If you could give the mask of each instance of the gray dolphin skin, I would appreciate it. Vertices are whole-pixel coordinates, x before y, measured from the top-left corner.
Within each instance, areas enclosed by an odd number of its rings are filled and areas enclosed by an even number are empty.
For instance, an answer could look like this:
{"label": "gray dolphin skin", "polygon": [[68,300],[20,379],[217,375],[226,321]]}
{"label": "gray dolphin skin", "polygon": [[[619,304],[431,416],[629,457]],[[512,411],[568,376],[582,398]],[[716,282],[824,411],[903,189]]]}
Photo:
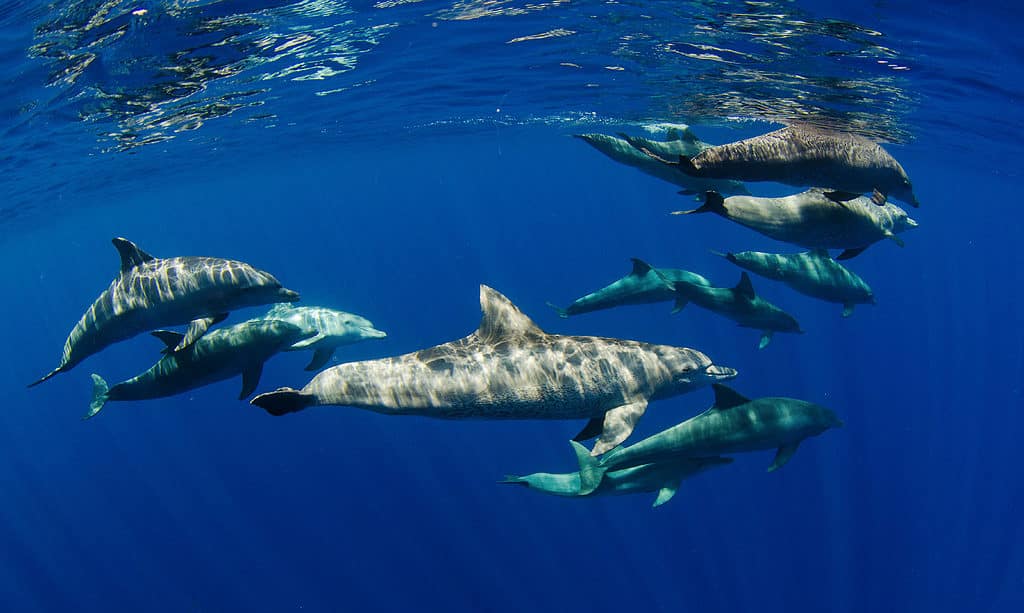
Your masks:
{"label": "gray dolphin skin", "polygon": [[919,206],[910,181],[902,166],[877,143],[855,134],[834,132],[806,126],[791,126],[757,137],[708,148],[693,156],[680,155],[677,162],[663,161],[690,176],[718,179],[730,179],[748,182],[770,181],[801,187],[826,186],[849,199],[865,193],[872,193],[875,204],[883,204],[888,196],[897,198],[915,207]]}
{"label": "gray dolphin skin", "polygon": [[888,238],[901,247],[905,243],[896,235],[919,225],[901,209],[889,203],[880,207],[875,205],[867,198],[860,197],[840,202],[834,201],[826,190],[816,188],[797,194],[779,198],[766,198],[747,196],[735,196],[724,198],[717,192],[708,192],[705,196],[705,203],[697,209],[673,212],[673,216],[713,212],[773,239],[811,249],[844,249],[838,260],[853,258],[878,241]]}
{"label": "gray dolphin skin", "polygon": [[709,190],[713,190],[728,194],[750,194],[747,189],[740,181],[701,178],[688,175],[644,153],[643,148],[665,158],[676,159],[680,156],[695,156],[712,145],[703,142],[685,125],[671,125],[667,131],[667,140],[659,141],[621,134],[619,137],[595,133],[574,135],[615,161],[635,168],[647,174],[676,185],[690,193],[699,194]]}
{"label": "gray dolphin skin", "polygon": [[703,413],[630,446],[613,451],[599,461],[587,455],[576,455],[580,463],[581,495],[595,491],[607,473],[630,467],[688,457],[706,457],[741,452],[776,449],[776,455],[768,470],[773,472],[788,462],[804,439],[821,434],[831,428],[841,427],[843,423],[831,410],[813,403],[791,398],[771,397],[750,400],[722,384],[714,384],[715,401],[713,406]]}
{"label": "gray dolphin skin", "polygon": [[86,358],[110,345],[158,328],[189,324],[189,328],[175,351],[181,351],[194,342],[213,324],[224,319],[230,311],[238,308],[299,300],[299,294],[283,287],[276,277],[242,262],[212,257],[178,257],[162,259],[155,258],[124,238],[111,240],[121,257],[121,271],[111,284],[93,303],[70,332],[65,344],[60,364],[51,372],[28,386],[32,387],[69,370]]}
{"label": "gray dolphin skin", "polygon": [[[597,489],[588,494],[580,494],[581,480],[580,473],[535,473],[523,476],[509,475],[499,483],[521,485],[546,494],[565,497],[589,497],[603,495],[621,495],[634,493],[659,492],[652,507],[658,507],[672,499],[679,488],[681,481],[713,468],[724,466],[733,462],[731,457],[707,457],[703,458],[682,458],[641,465],[605,473]],[[589,452],[579,443],[572,441],[575,452],[589,457]]]}
{"label": "gray dolphin skin", "polygon": [[370,339],[381,339],[387,336],[385,332],[374,328],[372,322],[358,315],[323,307],[309,306],[297,307],[288,303],[282,303],[273,306],[263,318],[267,320],[276,320],[288,322],[312,334],[309,338],[302,340],[287,348],[286,351],[312,350],[314,355],[304,370],[311,371],[318,370],[329,361],[338,347]]}
{"label": "gray dolphin skin", "polygon": [[561,318],[626,305],[634,305],[661,302],[674,300],[676,296],[674,282],[710,285],[710,281],[698,274],[679,269],[655,269],[644,261],[632,258],[633,267],[630,274],[596,291],[581,297],[564,309],[550,303],[548,305],[556,310]]}
{"label": "gray dolphin skin", "polygon": [[133,378],[108,388],[106,383],[99,375],[93,374],[93,397],[89,411],[82,419],[87,419],[96,415],[108,401],[144,400],[171,396],[242,374],[241,400],[252,394],[259,382],[264,362],[277,353],[294,343],[312,334],[290,323],[273,320],[250,320],[233,326],[212,330],[183,351],[171,351],[182,339],[182,333],[163,330],[156,331],[152,334],[167,345],[166,355],[148,370]]}
{"label": "gray dolphin skin", "polygon": [[800,293],[826,301],[843,304],[842,317],[850,317],[856,304],[875,304],[875,299],[871,289],[863,279],[831,258],[826,250],[819,249],[797,254],[777,254],[751,251],[721,254],[729,261],[745,269],[761,276],[782,282]]}
{"label": "gray dolphin skin", "polygon": [[763,349],[769,344],[774,332],[803,333],[796,319],[778,307],[757,295],[747,273],[743,272],[738,284],[732,288],[725,288],[679,283],[674,284],[677,294],[676,310],[680,310],[690,302],[737,322],[738,326],[751,328],[762,331],[758,349]]}
{"label": "gray dolphin skin", "polygon": [[397,357],[340,364],[321,372],[300,390],[284,388],[257,396],[250,402],[277,416],[314,406],[331,405],[351,406],[391,415],[416,415],[452,419],[590,419],[575,440],[599,437],[593,453],[603,453],[627,438],[646,409],[648,402],[686,393],[710,383],[735,377],[735,369],[715,365],[705,354],[692,349],[616,339],[546,334],[501,293],[481,284],[480,301],[483,314],[479,328],[465,338]]}

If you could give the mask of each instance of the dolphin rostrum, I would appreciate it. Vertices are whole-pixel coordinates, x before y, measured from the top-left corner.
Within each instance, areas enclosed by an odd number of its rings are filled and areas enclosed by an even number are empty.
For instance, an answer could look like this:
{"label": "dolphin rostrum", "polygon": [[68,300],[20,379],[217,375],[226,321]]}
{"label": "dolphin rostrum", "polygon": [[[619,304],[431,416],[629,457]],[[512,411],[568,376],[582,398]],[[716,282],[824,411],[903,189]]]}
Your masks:
{"label": "dolphin rostrum", "polygon": [[875,299],[871,289],[863,279],[830,257],[825,249],[818,249],[798,254],[777,254],[751,251],[721,254],[729,261],[756,274],[784,283],[796,291],[815,298],[844,305],[842,317],[850,317],[856,304],[875,304]]}
{"label": "dolphin rostrum", "polygon": [[816,404],[791,398],[773,397],[750,400],[725,385],[714,384],[715,404],[705,412],[630,446],[618,449],[598,460],[585,454],[576,456],[580,463],[581,495],[595,491],[607,473],[635,466],[690,457],[706,457],[741,452],[776,449],[776,454],[768,472],[775,471],[789,461],[803,440],[822,433],[830,428],[840,427],[844,424],[832,411]]}
{"label": "dolphin rostrum", "polygon": [[265,361],[290,345],[313,334],[289,323],[275,320],[250,320],[230,327],[214,329],[203,336],[185,350],[174,352],[173,348],[182,340],[183,334],[160,329],[152,334],[167,345],[164,357],[146,371],[133,378],[108,388],[106,383],[99,375],[93,374],[93,397],[89,411],[82,419],[87,419],[96,415],[107,401],[143,400],[171,396],[242,374],[241,400],[252,394],[258,384]]}
{"label": "dolphin rostrum", "polygon": [[319,373],[301,390],[286,388],[256,396],[251,403],[276,416],[320,405],[354,406],[385,414],[430,416],[439,418],[526,419],[590,419],[576,440],[599,437],[593,453],[603,453],[627,438],[651,401],[691,391],[712,382],[735,377],[735,369],[714,365],[706,355],[696,350],[627,340],[546,334],[501,293],[481,284],[480,299],[483,315],[479,328],[465,338],[397,357],[340,364]]}
{"label": "dolphin rostrum", "polygon": [[680,310],[690,302],[735,321],[740,326],[763,331],[759,343],[759,350],[768,345],[774,332],[803,333],[796,319],[778,307],[757,295],[747,273],[743,272],[737,285],[732,288],[696,285],[688,283],[674,283],[677,293],[676,310]]}
{"label": "dolphin rostrum", "polygon": [[836,259],[842,260],[854,257],[876,242],[885,239],[891,240],[901,247],[905,244],[896,234],[918,226],[901,208],[888,203],[880,207],[873,205],[869,199],[860,197],[838,203],[825,190],[815,188],[801,193],[779,198],[764,198],[748,196],[735,196],[724,198],[717,192],[708,192],[705,196],[705,203],[697,209],[673,212],[674,216],[710,212],[724,217],[774,239],[811,249],[844,249],[843,253]]}
{"label": "dolphin rostrum", "polygon": [[673,125],[668,128],[666,141],[658,141],[622,134],[618,137],[598,133],[574,135],[615,161],[635,168],[647,174],[681,187],[688,193],[698,194],[710,190],[714,190],[729,194],[750,194],[740,181],[702,178],[688,175],[644,153],[644,148],[664,158],[675,159],[679,156],[695,156],[712,145],[703,142],[685,125]]}
{"label": "dolphin rostrum", "polygon": [[[659,492],[652,507],[660,506],[673,498],[682,481],[710,469],[732,463],[733,459],[728,457],[706,457],[702,458],[683,458],[641,465],[605,473],[596,490],[588,494],[580,494],[581,480],[580,473],[535,473],[523,476],[509,475],[499,483],[522,485],[534,490],[555,496],[572,497],[607,495],[617,495],[647,492]],[[576,453],[585,457],[581,462],[585,464],[590,462],[589,452],[576,441],[571,441]]]}
{"label": "dolphin rostrum", "polygon": [[272,306],[263,319],[285,321],[310,332],[313,336],[295,343],[284,351],[294,351],[311,350],[315,353],[305,370],[310,371],[318,370],[328,362],[338,347],[369,339],[381,339],[387,336],[385,332],[374,328],[372,322],[358,315],[323,307],[309,306],[296,307],[289,303],[283,303]]}
{"label": "dolphin rostrum", "polygon": [[162,259],[155,258],[124,238],[116,238],[111,240],[121,257],[121,271],[111,284],[92,304],[68,335],[59,367],[28,386],[32,387],[60,373],[68,371],[84,359],[112,344],[158,328],[190,324],[176,351],[181,351],[193,343],[213,324],[225,319],[229,311],[243,307],[298,300],[299,294],[283,287],[276,277],[242,262],[210,257],[177,257]]}
{"label": "dolphin rostrum", "polygon": [[644,261],[632,258],[633,268],[629,274],[603,288],[579,298],[564,309],[548,303],[563,318],[584,313],[626,305],[644,304],[674,300],[676,296],[674,282],[685,282],[703,285],[710,285],[710,281],[698,274],[679,269],[655,269]]}
{"label": "dolphin rostrum", "polygon": [[729,179],[754,182],[769,181],[802,187],[827,186],[840,199],[850,199],[869,192],[875,204],[882,205],[890,195],[915,207],[919,206],[910,181],[902,166],[877,143],[856,134],[829,131],[806,126],[790,126],[764,135],[708,148],[693,156],[679,155],[678,162],[670,161],[650,150],[644,152],[690,176],[712,179]]}

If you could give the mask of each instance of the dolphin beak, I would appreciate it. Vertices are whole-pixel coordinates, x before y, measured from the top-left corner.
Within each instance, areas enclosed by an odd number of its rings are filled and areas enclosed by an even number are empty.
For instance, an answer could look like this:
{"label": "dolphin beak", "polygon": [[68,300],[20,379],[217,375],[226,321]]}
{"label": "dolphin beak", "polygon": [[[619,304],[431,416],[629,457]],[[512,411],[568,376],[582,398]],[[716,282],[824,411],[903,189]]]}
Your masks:
{"label": "dolphin beak", "polygon": [[908,227],[912,228],[916,228],[919,225],[917,221],[911,218],[907,217],[906,222]]}
{"label": "dolphin beak", "polygon": [[735,369],[713,364],[706,367],[705,372],[710,378],[717,380],[730,379],[736,377],[738,373]]}
{"label": "dolphin beak", "polygon": [[379,330],[372,328],[364,330],[365,336],[368,338],[387,338],[387,333],[381,330]]}
{"label": "dolphin beak", "polygon": [[299,300],[300,296],[298,292],[293,291],[286,288],[280,288],[278,291],[278,296],[281,302],[294,302]]}

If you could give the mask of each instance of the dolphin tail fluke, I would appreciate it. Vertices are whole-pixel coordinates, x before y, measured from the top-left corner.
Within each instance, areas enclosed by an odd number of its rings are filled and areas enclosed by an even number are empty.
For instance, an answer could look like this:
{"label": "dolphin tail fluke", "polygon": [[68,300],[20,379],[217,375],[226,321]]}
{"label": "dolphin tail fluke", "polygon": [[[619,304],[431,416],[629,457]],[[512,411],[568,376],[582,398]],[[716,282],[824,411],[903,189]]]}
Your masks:
{"label": "dolphin tail fluke", "polygon": [[529,487],[528,481],[523,477],[515,475],[505,475],[504,479],[497,482],[500,484],[511,484],[520,485],[524,486]]}
{"label": "dolphin tail fluke", "polygon": [[599,462],[583,445],[575,441],[570,441],[575,453],[579,464],[580,486],[579,495],[583,496],[594,492],[600,484],[606,470]]}
{"label": "dolphin tail fluke", "polygon": [[546,305],[555,310],[560,318],[566,319],[570,316],[566,309],[564,309],[550,302],[546,302]]}
{"label": "dolphin tail fluke", "polygon": [[89,410],[82,418],[84,420],[94,417],[104,406],[108,398],[109,387],[102,377],[97,374],[91,374],[93,385],[92,398]]}
{"label": "dolphin tail fluke", "polygon": [[66,370],[64,366],[60,366],[53,370],[34,382],[27,385],[28,389],[36,386],[65,371]]}
{"label": "dolphin tail fluke", "polygon": [[249,403],[263,409],[272,415],[278,416],[302,410],[314,404],[315,400],[314,395],[289,388],[280,388],[276,391],[261,394],[253,398]]}
{"label": "dolphin tail fluke", "polygon": [[724,198],[718,191],[706,191],[704,204],[695,209],[680,211],[675,211],[670,214],[674,215],[684,215],[704,213],[713,213],[726,216],[726,211],[724,202]]}

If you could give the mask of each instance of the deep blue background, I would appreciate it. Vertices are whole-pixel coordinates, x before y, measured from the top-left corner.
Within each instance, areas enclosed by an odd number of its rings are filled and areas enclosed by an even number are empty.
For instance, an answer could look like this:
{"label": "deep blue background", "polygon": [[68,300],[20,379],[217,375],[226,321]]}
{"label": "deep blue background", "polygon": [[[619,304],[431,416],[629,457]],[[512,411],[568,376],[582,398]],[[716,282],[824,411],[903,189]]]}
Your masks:
{"label": "deep blue background", "polygon": [[[667,611],[1015,611],[1024,603],[1021,377],[1024,364],[1018,174],[995,174],[987,161],[964,164],[924,137],[912,146],[892,147],[918,185],[920,228],[905,235],[906,249],[882,242],[848,264],[874,287],[879,303],[842,320],[839,306],[817,302],[755,277],[755,289],[799,317],[807,335],[778,335],[765,351],[756,351],[757,334],[695,308],[670,317],[670,304],[632,307],[559,320],[544,301],[567,302],[628,272],[631,255],[660,266],[696,269],[721,285],[733,285],[739,271],[707,250],[789,249],[714,216],[668,217],[667,212],[691,204],[670,186],[613,163],[560,129],[501,129],[423,139],[326,148],[252,161],[228,149],[216,171],[154,175],[146,190],[75,203],[71,212],[0,243],[6,329],[0,383],[7,401],[0,415],[0,611],[624,610]],[[369,318],[390,337],[339,351],[344,361],[392,355],[460,337],[477,327],[479,282],[500,289],[549,332],[614,336],[695,347],[741,372],[734,386],[748,396],[789,394],[834,408],[848,426],[806,442],[786,469],[766,475],[771,453],[745,454],[734,465],[688,481],[669,505],[651,510],[652,495],[571,501],[495,484],[506,472],[573,470],[569,440],[580,422],[457,422],[384,416],[337,406],[276,418],[237,400],[237,379],[159,402],[113,403],[95,420],[79,422],[88,405],[90,371],[118,381],[150,366],[159,344],[145,336],[114,346],[35,390],[23,386],[54,366],[67,331],[118,269],[110,237],[127,236],[155,255],[214,255],[241,259],[272,272],[311,303],[351,310]],[[702,391],[652,405],[633,441],[708,407],[712,394]],[[306,383],[305,355],[288,354],[267,364],[260,390]],[[697,129],[707,140],[720,141],[767,130],[766,124],[739,131]]]}

